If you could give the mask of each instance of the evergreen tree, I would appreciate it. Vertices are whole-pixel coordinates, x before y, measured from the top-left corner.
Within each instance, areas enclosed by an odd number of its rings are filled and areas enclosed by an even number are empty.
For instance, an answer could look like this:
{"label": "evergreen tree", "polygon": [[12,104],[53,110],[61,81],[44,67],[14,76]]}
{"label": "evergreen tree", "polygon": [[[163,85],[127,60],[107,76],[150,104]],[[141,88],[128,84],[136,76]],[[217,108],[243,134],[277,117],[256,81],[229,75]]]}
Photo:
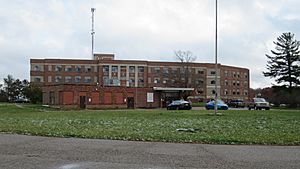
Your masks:
{"label": "evergreen tree", "polygon": [[267,72],[263,72],[264,76],[272,78],[275,78],[275,81],[279,84],[284,83],[288,83],[289,88],[296,86],[300,84],[300,53],[299,48],[300,42],[295,39],[294,38],[294,34],[293,34],[289,32],[288,33],[284,33],[280,36],[277,38],[277,42],[274,41],[275,46],[276,44],[275,50],[271,50],[272,55],[270,55],[266,54],[266,55],[269,60],[267,63],[267,67],[268,71]]}

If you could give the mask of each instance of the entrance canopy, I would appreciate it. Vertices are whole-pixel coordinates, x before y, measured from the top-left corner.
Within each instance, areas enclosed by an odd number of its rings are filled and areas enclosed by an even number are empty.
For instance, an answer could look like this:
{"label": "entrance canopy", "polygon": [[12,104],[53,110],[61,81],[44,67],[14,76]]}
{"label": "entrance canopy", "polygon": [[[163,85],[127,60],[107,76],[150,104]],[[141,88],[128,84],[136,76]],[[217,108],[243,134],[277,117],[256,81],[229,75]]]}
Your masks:
{"label": "entrance canopy", "polygon": [[171,91],[169,92],[174,91],[194,91],[194,88],[176,88],[162,87],[153,87],[153,90],[158,91]]}

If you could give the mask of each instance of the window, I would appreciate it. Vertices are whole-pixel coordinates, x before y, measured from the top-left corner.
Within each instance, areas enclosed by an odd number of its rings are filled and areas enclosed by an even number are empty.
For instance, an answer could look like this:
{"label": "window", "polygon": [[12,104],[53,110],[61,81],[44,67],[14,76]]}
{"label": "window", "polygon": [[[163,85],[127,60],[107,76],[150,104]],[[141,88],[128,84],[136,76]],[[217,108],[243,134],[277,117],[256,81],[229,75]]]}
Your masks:
{"label": "window", "polygon": [[60,76],[55,76],[55,81],[56,83],[60,83],[62,81],[62,77]]}
{"label": "window", "polygon": [[211,94],[215,95],[213,94],[216,94],[215,90],[213,90],[212,89]]}
{"label": "window", "polygon": [[163,69],[163,73],[166,74],[170,73],[169,72],[169,71],[168,67],[164,67]]}
{"label": "window", "polygon": [[229,84],[227,80],[225,80],[225,85],[228,86]]}
{"label": "window", "polygon": [[238,80],[236,83],[237,86],[240,86],[240,82]]}
{"label": "window", "polygon": [[244,77],[247,78],[248,78],[248,76],[245,72]]}
{"label": "window", "polygon": [[160,82],[160,78],[154,78],[154,82],[155,84],[159,84]]}
{"label": "window", "polygon": [[70,76],[66,76],[65,78],[65,82],[68,82],[66,83],[71,82],[72,82],[72,77]]}
{"label": "window", "polygon": [[138,82],[140,83],[144,83],[144,78],[139,78]]}
{"label": "window", "polygon": [[81,72],[81,66],[77,65],[76,67],[75,65],[75,71],[77,72]]}
{"label": "window", "polygon": [[66,66],[65,67],[65,71],[67,72],[71,72],[72,70],[72,66],[68,65]]}
{"label": "window", "polygon": [[41,66],[37,65],[34,65],[33,70],[36,71],[41,71]]}
{"label": "window", "polygon": [[92,81],[91,77],[89,76],[88,76],[84,78],[84,82],[87,83],[91,83]]}
{"label": "window", "polygon": [[34,80],[34,82],[38,82],[37,83],[41,82],[41,78],[37,77],[35,77]]}
{"label": "window", "polygon": [[198,84],[203,84],[205,82],[201,79],[199,79],[195,82]]}
{"label": "window", "polygon": [[52,65],[48,65],[48,71],[52,71]]}
{"label": "window", "polygon": [[141,73],[145,72],[144,71],[144,67],[140,66],[138,68],[138,72]]}
{"label": "window", "polygon": [[103,68],[103,72],[109,72],[109,66],[108,65],[104,65]]}
{"label": "window", "polygon": [[202,70],[198,70],[198,74],[204,74],[204,71]]}
{"label": "window", "polygon": [[231,93],[234,95],[237,93],[234,91]]}
{"label": "window", "polygon": [[211,84],[215,84],[215,81],[213,80],[212,79]]}
{"label": "window", "polygon": [[135,66],[129,66],[129,73],[135,73]]}
{"label": "window", "polygon": [[227,95],[229,94],[227,90],[225,88],[225,90],[224,94]]}
{"label": "window", "polygon": [[61,72],[62,70],[62,66],[60,65],[56,65],[55,68],[56,73],[57,72]]}
{"label": "window", "polygon": [[112,66],[112,73],[117,73],[118,71],[118,66]]}
{"label": "window", "polygon": [[85,66],[85,72],[92,72],[92,67],[90,66]]}
{"label": "window", "polygon": [[236,84],[235,80],[234,82],[233,80],[233,86],[237,85]]}
{"label": "window", "polygon": [[215,71],[211,71],[210,73],[211,75],[215,75],[217,73]]}
{"label": "window", "polygon": [[52,81],[52,77],[50,76],[48,76],[48,82],[51,83]]}
{"label": "window", "polygon": [[77,83],[81,82],[81,76],[75,76],[75,82]]}
{"label": "window", "polygon": [[159,67],[155,67],[154,69],[154,73],[160,73],[160,68]]}
{"label": "window", "polygon": [[228,77],[228,71],[225,71],[224,73],[225,77]]}

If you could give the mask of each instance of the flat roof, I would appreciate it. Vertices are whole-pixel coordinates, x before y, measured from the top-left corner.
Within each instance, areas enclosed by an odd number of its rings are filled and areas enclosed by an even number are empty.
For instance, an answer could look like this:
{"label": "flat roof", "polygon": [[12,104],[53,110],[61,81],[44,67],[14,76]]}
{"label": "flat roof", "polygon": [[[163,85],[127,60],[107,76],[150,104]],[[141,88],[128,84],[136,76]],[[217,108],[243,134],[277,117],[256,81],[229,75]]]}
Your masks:
{"label": "flat roof", "polygon": [[164,87],[153,87],[153,90],[164,91],[192,91],[195,89],[193,88],[178,88]]}

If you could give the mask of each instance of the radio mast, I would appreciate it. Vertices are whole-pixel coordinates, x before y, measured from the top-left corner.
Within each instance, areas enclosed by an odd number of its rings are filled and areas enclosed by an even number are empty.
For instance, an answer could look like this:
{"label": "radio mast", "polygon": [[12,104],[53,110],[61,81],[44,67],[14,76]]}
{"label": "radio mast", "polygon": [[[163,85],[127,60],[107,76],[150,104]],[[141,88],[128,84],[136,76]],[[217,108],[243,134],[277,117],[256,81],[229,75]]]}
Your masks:
{"label": "radio mast", "polygon": [[94,33],[95,35],[94,26],[94,11],[97,9],[95,8],[91,8],[92,16],[92,27],[91,31],[92,39],[92,48],[91,46],[92,50],[91,51],[92,59],[94,59]]}

